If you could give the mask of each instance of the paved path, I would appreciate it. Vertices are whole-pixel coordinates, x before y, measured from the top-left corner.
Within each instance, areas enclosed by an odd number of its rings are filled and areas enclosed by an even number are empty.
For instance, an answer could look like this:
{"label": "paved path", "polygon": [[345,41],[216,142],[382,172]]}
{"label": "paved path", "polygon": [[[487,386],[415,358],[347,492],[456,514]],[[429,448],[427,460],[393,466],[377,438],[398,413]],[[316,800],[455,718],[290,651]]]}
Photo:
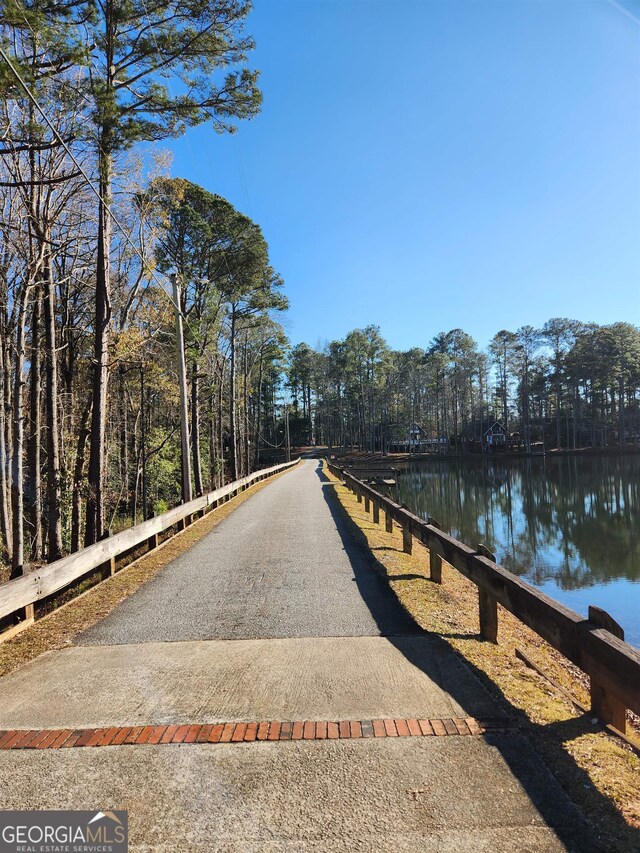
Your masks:
{"label": "paved path", "polygon": [[[425,719],[500,718],[502,714],[476,679],[443,642],[418,630],[352,538],[315,461],[307,461],[252,497],[186,554],[176,560],[97,625],[80,635],[74,648],[48,653],[0,681],[0,729],[34,730],[32,744],[38,743],[38,729],[77,730],[68,742],[115,742],[127,732],[148,742],[85,748],[0,750],[0,800],[3,808],[128,808],[132,851],[414,851],[418,853],[597,851],[582,818],[521,735],[513,732],[483,736],[359,737],[362,721],[397,718],[389,734]],[[277,725],[278,741],[257,741],[258,726],[234,727],[233,722],[318,721],[310,730],[312,740],[281,740],[291,729]],[[252,742],[188,743],[228,729]],[[342,740],[326,739],[328,721],[341,721]],[[185,743],[163,743],[170,733]]]}

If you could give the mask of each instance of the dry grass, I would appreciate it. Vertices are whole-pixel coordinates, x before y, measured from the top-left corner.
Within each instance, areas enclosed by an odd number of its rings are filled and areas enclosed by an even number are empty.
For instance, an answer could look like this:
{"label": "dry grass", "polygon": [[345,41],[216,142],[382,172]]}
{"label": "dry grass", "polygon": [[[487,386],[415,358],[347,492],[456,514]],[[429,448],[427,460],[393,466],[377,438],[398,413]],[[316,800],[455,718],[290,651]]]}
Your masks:
{"label": "dry grass", "polygon": [[12,639],[0,644],[0,677],[30,661],[47,651],[59,649],[71,645],[75,635],[107,616],[117,605],[132,594],[176,558],[205,536],[241,504],[270,483],[288,472],[283,472],[253,486],[196,521],[183,531],[168,539],[156,549],[133,562],[113,576],[86,591],[36,622]]}
{"label": "dry grass", "polygon": [[[530,737],[538,752],[571,797],[591,819],[606,840],[607,849],[635,853],[640,850],[640,755],[617,737],[609,735],[593,722],[590,715],[579,712],[563,693],[515,657],[515,648],[520,649],[556,683],[587,706],[589,702],[587,678],[537,635],[500,606],[499,611],[499,641],[496,646],[479,639],[478,598],[476,587],[451,567],[443,563],[442,586],[429,581],[429,551],[414,539],[412,556],[403,553],[401,529],[395,525],[392,535],[385,532],[383,512],[380,526],[373,524],[372,517],[352,493],[337,482],[325,466],[325,473],[336,483],[334,493],[353,523],[353,531],[370,550],[376,568],[385,575],[403,605],[423,628],[438,635],[457,651]],[[630,736],[640,743],[640,732],[635,718],[630,721]]]}

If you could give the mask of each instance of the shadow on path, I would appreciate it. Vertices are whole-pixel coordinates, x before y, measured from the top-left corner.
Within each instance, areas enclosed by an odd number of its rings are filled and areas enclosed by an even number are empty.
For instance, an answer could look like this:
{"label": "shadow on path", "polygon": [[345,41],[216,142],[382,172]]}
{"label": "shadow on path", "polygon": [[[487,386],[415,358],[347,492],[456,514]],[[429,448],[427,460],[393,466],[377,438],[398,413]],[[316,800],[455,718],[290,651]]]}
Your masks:
{"label": "shadow on path", "polygon": [[[325,475],[321,462],[315,472],[323,483],[323,493],[352,566],[359,591],[384,636],[415,666],[442,688],[472,716],[482,717],[482,706],[486,707],[485,690],[496,703],[499,716],[508,717],[522,734],[489,735],[485,739],[498,750],[548,825],[552,827],[566,848],[573,853],[612,853],[615,849],[630,853],[640,851],[640,836],[625,822],[612,801],[594,788],[588,775],[563,748],[563,744],[595,729],[589,715],[545,725],[533,724],[524,713],[510,702],[498,686],[482,671],[466,660],[438,634],[425,631],[403,607],[386,580],[386,570],[370,550],[365,536],[346,511],[335,493],[335,483]],[[577,807],[568,815],[566,802],[561,802],[527,749],[523,749],[522,735],[530,742],[560,783],[565,778],[574,790],[581,787],[588,792],[588,809],[606,817],[619,838],[626,839],[620,847],[614,838],[604,836],[585,824]],[[374,575],[387,589],[387,595],[371,595],[369,573]],[[416,635],[428,638],[428,642],[416,642]]]}

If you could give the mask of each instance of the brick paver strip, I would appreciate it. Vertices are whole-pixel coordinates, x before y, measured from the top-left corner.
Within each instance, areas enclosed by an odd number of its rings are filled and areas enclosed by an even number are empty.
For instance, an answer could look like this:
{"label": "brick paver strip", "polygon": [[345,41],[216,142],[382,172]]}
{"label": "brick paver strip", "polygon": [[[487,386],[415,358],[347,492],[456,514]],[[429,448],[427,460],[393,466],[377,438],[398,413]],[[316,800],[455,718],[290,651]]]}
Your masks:
{"label": "brick paver strip", "polygon": [[148,743],[149,739],[151,735],[155,729],[155,726],[145,726],[140,734],[136,739],[136,744],[141,744]]}
{"label": "brick paver strip", "polygon": [[115,737],[120,730],[118,727],[113,727],[108,729],[107,729],[103,736],[97,745],[102,746],[109,745]]}
{"label": "brick paver strip", "polygon": [[414,719],[410,719],[406,721],[409,731],[412,736],[421,736],[422,732],[418,720]]}
{"label": "brick paver strip", "polygon": [[125,744],[134,744],[139,736],[143,730],[144,726],[133,726],[135,727],[130,727],[128,735],[125,738],[123,742]]}
{"label": "brick paver strip", "polygon": [[231,740],[233,742],[239,742],[244,740],[245,733],[247,727],[245,723],[237,723],[234,730]]}
{"label": "brick paver strip", "polygon": [[278,740],[291,740],[292,736],[292,731],[293,723],[288,721],[281,723],[280,734]]}
{"label": "brick paver strip", "polygon": [[41,730],[30,730],[23,733],[21,738],[14,743],[14,748],[27,748],[33,742],[42,739],[43,735]]}
{"label": "brick paver strip", "polygon": [[406,721],[401,719],[395,719],[395,723],[398,735],[399,736],[410,736],[410,731],[408,725]]}
{"label": "brick paver strip", "polygon": [[386,737],[386,732],[384,722],[376,719],[372,721],[373,732],[375,737]]}
{"label": "brick paver strip", "polygon": [[159,743],[167,728],[168,727],[160,725],[155,727],[149,739],[148,743],[154,745]]}
{"label": "brick paver strip", "polygon": [[132,745],[155,745],[171,743],[230,743],[264,741],[347,739],[399,737],[450,736],[478,736],[486,733],[507,733],[514,728],[507,722],[499,720],[479,721],[473,718],[426,719],[397,719],[282,722],[278,721],[234,722],[211,724],[159,725],[111,727],[101,727],[93,729],[76,729],[6,730],[0,731],[0,751],[10,749],[38,749]]}
{"label": "brick paver strip", "polygon": [[61,734],[61,730],[57,729],[50,732],[49,736],[39,743],[39,748],[44,749],[52,748],[56,740],[58,740]]}
{"label": "brick paver strip", "polygon": [[67,729],[61,732],[61,733],[51,745],[51,748],[57,749],[61,747],[70,737],[73,733],[73,730]]}
{"label": "brick paver strip", "polygon": [[224,724],[217,724],[212,727],[208,740],[209,743],[218,743],[223,733],[225,727]]}
{"label": "brick paver strip", "polygon": [[248,723],[246,729],[244,739],[245,742],[252,742],[256,740],[258,727],[258,723]]}
{"label": "brick paver strip", "polygon": [[177,731],[179,727],[176,725],[169,725],[166,729],[159,742],[159,743],[163,744],[171,742],[174,735]]}
{"label": "brick paver strip", "polygon": [[106,733],[106,729],[102,728],[97,728],[99,729],[94,730],[94,733],[90,739],[86,742],[86,746],[92,747],[97,746],[102,739]]}
{"label": "brick paver strip", "polygon": [[269,741],[275,741],[279,739],[281,727],[281,723],[279,721],[275,721],[270,723],[268,738]]}
{"label": "brick paver strip", "polygon": [[43,737],[31,739],[30,746],[37,749],[46,748],[49,744],[53,742],[59,733],[59,730],[48,730]]}
{"label": "brick paver strip", "polygon": [[221,734],[219,742],[226,743],[230,742],[235,728],[235,723],[226,723]]}
{"label": "brick paver strip", "polygon": [[461,718],[454,718],[453,721],[459,735],[465,736],[470,734],[470,731],[466,723],[466,720]]}
{"label": "brick paver strip", "polygon": [[82,730],[74,730],[70,736],[65,740],[61,746],[61,748],[68,748],[75,747],[78,741],[82,734]]}
{"label": "brick paver strip", "polygon": [[76,743],[76,747],[84,747],[88,742],[93,737],[95,733],[95,729],[86,729],[83,733],[79,738]]}
{"label": "brick paver strip", "polygon": [[189,730],[190,726],[186,725],[183,725],[178,728],[172,739],[172,743],[182,743],[184,740]]}
{"label": "brick paver strip", "polygon": [[480,726],[476,720],[472,718],[466,718],[466,723],[472,735],[482,735],[482,730]]}
{"label": "brick paver strip", "polygon": [[3,730],[0,734],[0,749],[4,748],[4,744],[10,739],[15,732],[11,730]]}
{"label": "brick paver strip", "polygon": [[431,723],[427,720],[418,720],[419,725],[423,736],[429,736],[434,735],[434,731]]}
{"label": "brick paver strip", "polygon": [[442,721],[448,735],[455,735],[459,733],[452,719],[446,719]]}
{"label": "brick paver strip", "polygon": [[184,743],[191,743],[196,742],[200,731],[202,727],[201,725],[192,725],[189,729],[185,738]]}
{"label": "brick paver strip", "polygon": [[207,725],[203,725],[198,733],[197,738],[197,743],[206,743],[213,727],[210,723]]}

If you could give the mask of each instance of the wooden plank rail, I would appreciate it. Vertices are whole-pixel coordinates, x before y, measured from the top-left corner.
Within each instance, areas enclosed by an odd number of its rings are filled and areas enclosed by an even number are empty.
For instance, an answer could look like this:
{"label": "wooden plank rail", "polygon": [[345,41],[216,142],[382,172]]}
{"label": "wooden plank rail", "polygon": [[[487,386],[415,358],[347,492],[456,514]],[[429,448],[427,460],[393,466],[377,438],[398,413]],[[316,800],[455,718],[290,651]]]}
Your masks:
{"label": "wooden plank rail", "polygon": [[149,550],[157,546],[159,534],[199,513],[205,512],[244,490],[254,483],[297,465],[299,459],[257,471],[241,479],[120,532],[48,565],[43,566],[28,574],[0,585],[0,620],[18,611],[50,596],[95,570],[106,566],[111,575],[115,568],[115,559],[143,543],[148,543]]}
{"label": "wooden plank rail", "polygon": [[386,530],[391,533],[393,520],[403,529],[403,550],[410,552],[410,538],[415,537],[430,551],[431,580],[442,583],[441,566],[443,560],[478,586],[481,637],[497,643],[499,604],[539,635],[589,676],[592,684],[592,711],[603,723],[612,725],[625,732],[625,708],[640,715],[640,651],[625,642],[619,627],[610,616],[598,608],[590,608],[588,620],[584,618],[498,565],[494,556],[482,545],[474,549],[460,542],[441,530],[433,519],[424,520],[331,462],[327,462],[329,469],[359,496],[359,502],[365,496],[386,513]]}

